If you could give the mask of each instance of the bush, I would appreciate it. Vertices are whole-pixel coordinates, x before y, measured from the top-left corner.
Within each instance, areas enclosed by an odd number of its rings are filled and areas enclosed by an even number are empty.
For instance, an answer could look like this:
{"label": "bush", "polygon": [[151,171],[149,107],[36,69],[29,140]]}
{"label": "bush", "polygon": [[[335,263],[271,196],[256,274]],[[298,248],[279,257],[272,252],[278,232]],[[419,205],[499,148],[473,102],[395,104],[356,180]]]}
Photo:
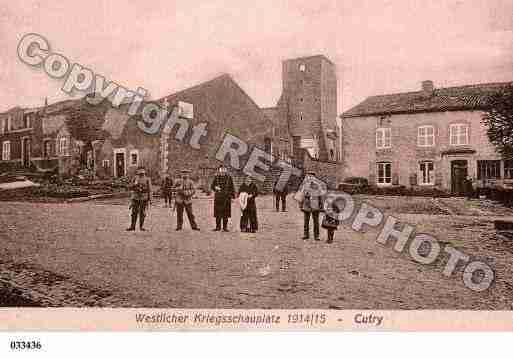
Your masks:
{"label": "bush", "polygon": [[35,196],[44,197],[61,198],[65,199],[69,198],[86,197],[90,195],[89,191],[84,190],[76,187],[68,185],[52,184],[46,184],[39,187],[33,189],[33,193]]}
{"label": "bush", "polygon": [[444,191],[436,188],[421,188],[419,187],[407,188],[404,186],[398,186],[382,187],[372,186],[367,188],[367,190],[363,193],[372,195],[395,196],[410,196],[433,197],[450,197],[450,193]]}
{"label": "bush", "polygon": [[493,200],[497,201],[504,205],[508,207],[513,207],[513,191],[510,189],[498,188],[494,188],[492,189],[488,189],[489,191],[489,198]]}

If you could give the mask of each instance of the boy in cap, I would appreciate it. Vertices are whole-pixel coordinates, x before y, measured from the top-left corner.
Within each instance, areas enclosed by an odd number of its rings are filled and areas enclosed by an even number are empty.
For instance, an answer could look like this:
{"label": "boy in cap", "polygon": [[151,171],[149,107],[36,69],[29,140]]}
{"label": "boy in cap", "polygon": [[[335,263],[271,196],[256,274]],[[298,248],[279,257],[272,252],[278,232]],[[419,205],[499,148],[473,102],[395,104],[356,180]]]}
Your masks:
{"label": "boy in cap", "polygon": [[136,226],[137,219],[139,216],[139,227],[141,231],[145,231],[144,226],[143,228],[146,215],[146,211],[147,207],[151,202],[151,182],[150,178],[146,176],[146,172],[144,168],[139,168],[136,173],[136,177],[133,184],[130,186],[131,192],[131,202],[130,206],[131,212],[131,224],[127,231],[134,231]]}
{"label": "boy in cap", "polygon": [[178,231],[182,230],[183,224],[183,213],[185,209],[188,219],[192,229],[198,231],[200,230],[196,224],[192,209],[192,198],[195,194],[195,190],[193,181],[189,178],[190,170],[181,170],[182,178],[179,180],[177,180],[174,186],[176,193],[175,201],[177,213],[177,226],[176,230]]}

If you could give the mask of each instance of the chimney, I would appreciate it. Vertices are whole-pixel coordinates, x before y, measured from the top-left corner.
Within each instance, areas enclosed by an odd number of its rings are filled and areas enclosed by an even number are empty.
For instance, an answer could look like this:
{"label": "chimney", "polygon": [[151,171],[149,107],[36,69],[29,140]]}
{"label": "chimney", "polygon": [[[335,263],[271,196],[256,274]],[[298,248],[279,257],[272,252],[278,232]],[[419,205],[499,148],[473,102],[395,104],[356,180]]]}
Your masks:
{"label": "chimney", "polygon": [[434,90],[434,85],[433,81],[429,80],[427,80],[422,82],[422,90],[425,94],[430,96],[433,94]]}

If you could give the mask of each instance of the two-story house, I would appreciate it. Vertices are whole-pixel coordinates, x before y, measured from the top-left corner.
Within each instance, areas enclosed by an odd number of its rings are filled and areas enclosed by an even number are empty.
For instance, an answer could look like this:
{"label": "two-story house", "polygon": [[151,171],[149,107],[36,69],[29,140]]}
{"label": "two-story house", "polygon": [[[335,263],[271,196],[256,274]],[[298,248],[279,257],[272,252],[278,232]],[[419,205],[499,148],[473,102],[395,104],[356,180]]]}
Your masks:
{"label": "two-story house", "polygon": [[496,83],[444,88],[435,88],[432,81],[423,81],[421,91],[374,96],[370,97],[342,114],[343,152],[345,166],[344,177],[355,176],[369,178],[369,183],[379,186],[403,185],[407,187],[426,188],[433,187],[459,194],[463,192],[464,180],[469,176],[480,186],[484,186],[487,182],[513,178],[513,161],[503,161],[489,141],[482,120],[483,112],[486,108],[488,99],[491,94],[504,90],[511,83]]}
{"label": "two-story house", "polygon": [[0,115],[0,172],[21,170],[26,171],[36,171],[55,170],[61,173],[67,173],[73,165],[73,161],[80,157],[82,142],[73,139],[66,125],[66,116],[61,113],[63,108],[70,107],[73,101],[65,101],[57,104],[38,108],[24,109],[16,107]]}

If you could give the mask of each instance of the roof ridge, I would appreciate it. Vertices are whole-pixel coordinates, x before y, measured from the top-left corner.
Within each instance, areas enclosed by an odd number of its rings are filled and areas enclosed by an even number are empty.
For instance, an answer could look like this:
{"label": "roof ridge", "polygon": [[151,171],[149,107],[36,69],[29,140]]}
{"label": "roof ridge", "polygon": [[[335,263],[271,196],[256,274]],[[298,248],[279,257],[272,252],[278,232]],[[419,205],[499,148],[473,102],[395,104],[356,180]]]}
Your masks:
{"label": "roof ridge", "polygon": [[229,78],[233,80],[230,74],[226,73],[223,73],[209,80],[208,80],[198,83],[197,84],[172,93],[161,97],[153,101],[147,101],[150,102],[160,102],[170,97],[179,95],[183,93],[184,92],[192,90],[213,82],[218,81],[223,78]]}
{"label": "roof ridge", "polygon": [[416,91],[377,95],[370,96],[341,114],[342,117],[357,117],[381,114],[442,111],[473,110],[482,109],[487,106],[487,96],[493,93],[499,92],[509,86],[513,86],[513,81],[507,81],[505,82],[494,82],[455,86],[435,88],[432,96],[428,97],[424,96],[424,90]]}
{"label": "roof ridge", "polygon": [[[461,85],[445,87],[435,87],[434,90],[435,91],[455,89],[470,88],[477,88],[481,87],[500,86],[513,85],[513,81],[508,81],[504,82],[495,82],[481,83],[466,85]],[[424,92],[421,90],[416,90],[418,91],[413,91],[397,92],[382,94],[373,95],[366,97],[366,99],[370,98],[381,97],[391,96],[404,95],[410,95],[419,93],[419,94]]]}

